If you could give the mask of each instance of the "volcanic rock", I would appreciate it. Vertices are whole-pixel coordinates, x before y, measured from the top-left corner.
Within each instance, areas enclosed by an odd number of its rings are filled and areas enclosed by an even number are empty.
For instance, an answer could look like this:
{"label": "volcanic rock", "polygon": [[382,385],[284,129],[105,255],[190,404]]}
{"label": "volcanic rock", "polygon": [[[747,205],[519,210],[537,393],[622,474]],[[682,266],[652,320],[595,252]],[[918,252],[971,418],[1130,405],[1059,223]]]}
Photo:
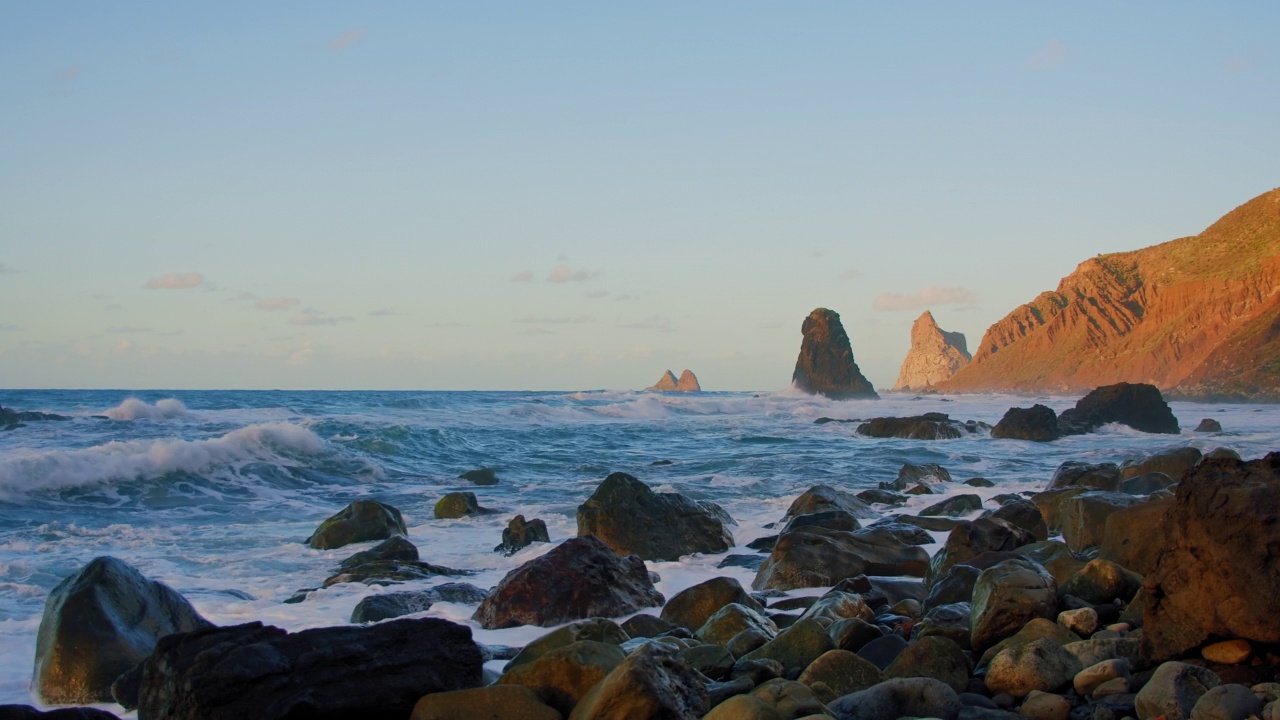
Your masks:
{"label": "volcanic rock", "polygon": [[882,720],[888,718],[939,718],[943,720],[956,720],[963,707],[955,691],[941,681],[931,678],[896,678],[882,682],[867,689],[844,696],[828,704],[829,709],[839,720]]}
{"label": "volcanic rock", "polygon": [[162,639],[145,663],[139,698],[139,716],[156,720],[268,720],[303,717],[407,717],[420,697],[430,693],[480,686],[483,657],[468,628],[438,618],[396,620],[371,626],[319,628],[292,633],[258,623],[175,634]]}
{"label": "volcanic rock", "polygon": [[477,688],[428,694],[422,697],[415,706],[410,720],[455,720],[462,717],[471,720],[562,720],[562,714],[543,703],[540,697],[530,689],[519,685],[494,685]]}
{"label": "volcanic rock", "polygon": [[503,529],[502,542],[493,549],[505,555],[511,555],[524,548],[536,542],[544,543],[551,542],[545,522],[540,519],[526,521],[523,515],[516,515],[509,523],[507,528]]}
{"label": "volcanic rock", "polygon": [[990,428],[984,423],[973,421],[953,421],[944,413],[930,412],[919,416],[905,417],[885,417],[873,418],[859,425],[856,430],[857,434],[866,437],[929,440],[956,439]]}
{"label": "volcanic rock", "polygon": [[999,563],[983,571],[974,586],[971,616],[971,647],[977,652],[983,651],[1002,640],[1015,634],[1033,618],[1057,619],[1057,584],[1047,570],[1032,561],[1024,559],[1011,559]]}
{"label": "volcanic rock", "polygon": [[878,513],[866,503],[853,494],[824,485],[818,485],[809,489],[796,498],[789,507],[785,519],[835,510],[844,511],[858,518],[870,519],[879,517]]}
{"label": "volcanic rock", "polygon": [[1180,434],[1180,429],[1177,420],[1155,386],[1143,383],[1119,383],[1096,388],[1076,403],[1075,407],[1064,411],[1059,418],[1059,427],[1064,435],[1090,433],[1107,423],[1119,423],[1140,431],[1149,433]]}
{"label": "volcanic rock", "polygon": [[939,327],[930,311],[926,310],[913,324],[911,331],[911,346],[901,368],[893,391],[919,391],[931,388],[935,384],[948,379],[971,360],[964,335],[958,332],[946,332]]}
{"label": "volcanic rock", "polygon": [[606,478],[587,501],[577,508],[578,536],[595,536],[621,555],[635,554],[646,560],[677,560],[682,556],[694,553],[721,553],[735,545],[732,536],[724,526],[732,520],[719,506],[709,502],[691,500],[677,493],[656,493],[636,478],[625,473],[613,473]]}
{"label": "volcanic rock", "polygon": [[491,513],[492,511],[479,505],[475,494],[471,492],[450,492],[441,497],[434,506],[434,516],[438,519],[454,519]]}
{"label": "volcanic rock", "polygon": [[589,692],[575,708],[568,720],[631,720],[637,718],[669,718],[673,720],[694,720],[703,716],[709,708],[709,698],[699,674],[676,657],[675,651],[661,644],[648,644],[633,652]]}
{"label": "volcanic rock", "polygon": [[831,586],[843,579],[859,575],[905,575],[923,577],[928,567],[928,555],[919,547],[904,543],[892,533],[878,528],[870,528],[853,532],[831,530],[815,527],[806,527],[780,536],[767,560],[761,566],[752,585],[755,590],[774,589],[787,590],[802,587],[818,587]]}
{"label": "volcanic rock", "polygon": [[677,382],[676,390],[682,392],[701,392],[700,384],[696,376],[692,371],[685,368]]}
{"label": "volcanic rock", "polygon": [[678,387],[678,382],[672,371],[667,369],[659,381],[647,389],[651,391],[655,391],[670,392],[677,391]]}
{"label": "volcanic rock", "polygon": [[592,617],[617,617],[662,604],[665,599],[654,587],[643,561],[636,555],[621,557],[594,535],[569,539],[544,555],[529,561],[508,573],[480,606],[473,617],[484,629],[496,629],[524,625],[551,626]]}
{"label": "volcanic rock", "polygon": [[116,678],[145,660],[163,636],[212,627],[181,595],[163,583],[148,579],[130,565],[112,556],[98,557],[58,584],[47,598],[37,636],[32,686],[35,694],[48,704],[112,702],[111,685]]}
{"label": "volcanic rock", "polygon": [[529,662],[511,668],[498,679],[498,685],[520,685],[534,690],[546,704],[567,715],[589,690],[619,665],[627,655],[618,645],[587,640],[575,642],[549,651]]}
{"label": "volcanic rock", "polygon": [[306,542],[314,549],[332,549],[356,542],[388,539],[396,535],[407,536],[407,530],[399,510],[389,505],[370,500],[359,500],[351,503],[342,510],[322,522]]}
{"label": "volcanic rock", "polygon": [[716,577],[683,590],[672,597],[663,608],[660,617],[667,622],[695,632],[723,607],[735,603],[748,607],[758,613],[764,613],[764,608],[741,587],[736,579],[725,577]]}
{"label": "volcanic rock", "polygon": [[1205,433],[1222,432],[1222,427],[1219,421],[1210,418],[1206,418],[1201,420],[1195,429],[1195,432]]}
{"label": "volcanic rock", "polygon": [[480,486],[489,486],[498,484],[499,480],[495,472],[492,468],[483,467],[462,472],[458,477]]}
{"label": "volcanic rock", "polygon": [[1045,442],[1059,439],[1060,433],[1057,414],[1046,406],[1037,404],[1029,408],[1014,407],[1009,409],[991,431],[991,436],[995,438],[1028,440]]}
{"label": "volcanic rock", "polygon": [[821,394],[834,399],[877,399],[878,395],[869,381],[863,376],[854,360],[850,340],[836,312],[823,308],[817,308],[802,323],[803,341],[792,379],[793,384],[802,391],[812,394]]}

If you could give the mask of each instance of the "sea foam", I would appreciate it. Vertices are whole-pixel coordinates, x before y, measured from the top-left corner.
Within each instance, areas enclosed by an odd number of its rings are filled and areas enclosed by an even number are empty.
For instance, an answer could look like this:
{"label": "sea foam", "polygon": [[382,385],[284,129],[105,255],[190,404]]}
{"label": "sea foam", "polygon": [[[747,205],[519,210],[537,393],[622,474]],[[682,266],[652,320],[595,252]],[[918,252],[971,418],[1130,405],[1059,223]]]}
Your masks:
{"label": "sea foam", "polygon": [[118,405],[101,413],[112,420],[157,420],[177,418],[187,416],[189,412],[188,408],[179,400],[172,398],[162,399],[151,405],[138,398],[131,397],[126,399]]}

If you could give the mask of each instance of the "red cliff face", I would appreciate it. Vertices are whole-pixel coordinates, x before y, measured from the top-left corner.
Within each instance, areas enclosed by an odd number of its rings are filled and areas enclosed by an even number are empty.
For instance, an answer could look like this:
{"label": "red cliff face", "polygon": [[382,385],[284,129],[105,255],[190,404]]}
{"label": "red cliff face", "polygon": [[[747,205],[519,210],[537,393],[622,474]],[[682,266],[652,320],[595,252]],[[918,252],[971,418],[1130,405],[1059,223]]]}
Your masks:
{"label": "red cliff face", "polygon": [[1083,392],[1100,385],[1125,382],[1154,384],[1173,397],[1280,400],[1280,189],[1261,195],[1231,212],[1199,235],[1131,252],[1102,255],[1084,262],[1052,292],[1045,292],[988,328],[971,362],[937,388],[949,391]]}

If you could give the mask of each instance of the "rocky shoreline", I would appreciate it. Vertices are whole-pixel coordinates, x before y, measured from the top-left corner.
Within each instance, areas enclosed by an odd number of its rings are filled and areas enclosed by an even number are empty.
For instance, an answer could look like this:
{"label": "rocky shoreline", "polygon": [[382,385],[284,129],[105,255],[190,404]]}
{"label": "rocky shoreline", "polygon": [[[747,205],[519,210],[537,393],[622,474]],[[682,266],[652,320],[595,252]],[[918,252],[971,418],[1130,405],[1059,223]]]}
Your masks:
{"label": "rocky shoreline", "polygon": [[[298,717],[639,718],[1239,718],[1280,716],[1280,624],[1273,612],[1280,576],[1270,561],[1270,548],[1280,546],[1280,453],[1246,463],[1229,452],[1183,448],[1120,464],[1067,461],[1034,493],[980,497],[981,477],[958,482],[941,465],[906,465],[895,480],[858,493],[817,485],[795,499],[770,536],[748,544],[756,553],[727,555],[721,567],[755,567],[751,588],[720,576],[663,598],[644,563],[735,549],[733,519],[715,504],[653,489],[625,472],[610,474],[578,509],[578,536],[519,566],[488,591],[465,582],[469,571],[424,563],[396,508],[371,500],[355,502],[321,524],[306,543],[317,548],[382,541],[342,562],[324,583],[389,583],[446,575],[451,581],[427,590],[379,594],[358,606],[351,625],[290,632],[257,623],[215,628],[175,592],[114,558],[97,558],[50,593],[37,644],[34,690],[48,704],[119,703],[144,718]],[[1104,389],[1052,421],[1033,408],[1019,421],[1032,431],[1087,432],[1102,423],[1122,422],[1158,433],[1167,421],[1141,388]],[[466,625],[416,616],[444,599],[475,605],[473,620],[479,627],[541,626],[547,634],[520,649],[478,644]],[[515,517],[496,552],[547,540],[545,523]],[[455,502],[437,504],[437,513],[483,514],[473,493],[459,493]],[[912,515],[891,514],[910,495],[937,494],[940,500]],[[98,709],[65,709],[50,717],[114,717]],[[40,717],[37,711],[8,705],[0,717]]]}

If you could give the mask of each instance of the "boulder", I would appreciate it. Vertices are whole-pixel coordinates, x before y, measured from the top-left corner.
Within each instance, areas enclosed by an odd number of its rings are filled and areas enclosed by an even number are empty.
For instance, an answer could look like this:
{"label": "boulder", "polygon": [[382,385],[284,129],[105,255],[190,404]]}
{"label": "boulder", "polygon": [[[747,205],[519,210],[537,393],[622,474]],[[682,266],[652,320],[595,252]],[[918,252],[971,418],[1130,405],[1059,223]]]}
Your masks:
{"label": "boulder", "polygon": [[911,326],[911,346],[901,368],[893,390],[898,391],[925,390],[940,382],[948,379],[971,360],[963,333],[943,331],[937,324],[930,311],[926,310]]}
{"label": "boulder", "polygon": [[445,602],[465,604],[478,604],[488,596],[488,591],[466,583],[449,582],[424,590],[385,593],[367,596],[360,601],[353,610],[350,623],[368,623],[427,611],[434,603]]}
{"label": "boulder", "polygon": [[467,627],[437,618],[395,620],[370,626],[320,628],[291,633],[258,623],[175,634],[162,639],[144,666],[139,698],[138,716],[154,720],[267,720],[304,717],[408,716],[419,699],[426,694],[475,687],[481,684],[483,658]]}
{"label": "boulder", "polygon": [[877,684],[884,679],[881,670],[870,662],[847,650],[835,649],[825,652],[807,666],[797,679],[802,684],[813,687],[819,682],[831,693],[826,697],[819,697],[824,702],[828,702],[847,694],[860,691]]}
{"label": "boulder", "polygon": [[532,661],[553,650],[583,641],[592,641],[615,645],[621,645],[632,638],[616,622],[603,618],[591,618],[566,625],[543,635],[524,647],[504,668],[508,671],[518,666]]}
{"label": "boulder", "polygon": [[1096,605],[1109,604],[1116,600],[1128,603],[1142,586],[1143,577],[1111,561],[1100,559],[1095,559],[1090,561],[1078,572],[1061,585],[1061,590],[1064,595],[1070,595]]}
{"label": "boulder", "polygon": [[494,469],[486,467],[482,467],[462,472],[458,477],[479,486],[489,486],[498,484],[499,480]]}
{"label": "boulder", "polygon": [[664,634],[674,629],[672,624],[654,615],[642,613],[629,618],[621,624],[621,629],[631,638],[653,638]]}
{"label": "boulder", "polygon": [[324,581],[323,587],[329,587],[336,584],[356,582],[374,585],[387,585],[416,580],[429,579],[438,576],[452,576],[471,575],[471,571],[460,570],[418,561],[392,560],[376,560],[341,569]]}
{"label": "boulder", "polygon": [[935,577],[923,605],[926,612],[940,606],[955,603],[969,603],[972,597],[973,587],[978,577],[981,573],[981,569],[965,564],[957,564],[952,566],[940,575]]}
{"label": "boulder", "polygon": [[1055,440],[1060,437],[1057,414],[1046,406],[1037,404],[1029,408],[1014,407],[1009,409],[1002,418],[992,429],[991,436],[998,439],[1015,439],[1046,442]]}
{"label": "boulder", "polygon": [[434,507],[434,516],[438,519],[456,519],[489,513],[488,509],[480,507],[475,494],[471,492],[449,492],[437,501]]}
{"label": "boulder", "polygon": [[891,507],[899,507],[906,504],[909,499],[907,495],[889,490],[878,488],[870,488],[856,493],[857,498],[867,503],[887,505]]}
{"label": "boulder", "polygon": [[735,657],[726,647],[712,644],[700,644],[691,646],[679,651],[678,658],[707,678],[718,681],[727,679],[735,663]]}
{"label": "boulder", "polygon": [[402,561],[413,562],[419,560],[419,553],[417,548],[403,536],[396,535],[367,550],[355,553],[342,562],[338,568],[343,571],[349,571],[369,563],[388,561]]}
{"label": "boulder", "polygon": [[879,518],[879,514],[867,504],[854,495],[825,485],[818,485],[809,489],[797,497],[789,507],[785,519],[831,511],[843,511],[858,518],[869,519]]}
{"label": "boulder", "polygon": [[837,649],[841,649],[856,653],[869,642],[883,636],[885,631],[878,626],[857,618],[851,618],[833,622],[828,628],[828,634],[832,639]]}
{"label": "boulder", "polygon": [[1058,615],[1057,623],[1068,630],[1083,637],[1087,637],[1092,634],[1098,629],[1099,619],[1097,611],[1092,606],[1061,611]]}
{"label": "boulder", "polygon": [[1147,473],[1158,472],[1162,473],[1177,481],[1185,471],[1194,467],[1203,459],[1203,453],[1197,448],[1188,446],[1176,448],[1152,454],[1143,458],[1124,462],[1120,467],[1122,479],[1134,478]]}
{"label": "boulder", "polygon": [[878,417],[859,424],[856,430],[857,434],[864,437],[927,440],[957,439],[989,428],[987,424],[974,421],[953,421],[944,413],[930,412],[919,416],[903,417]]}
{"label": "boulder", "polygon": [[187,632],[211,626],[180,594],[162,583],[144,577],[138,570],[113,556],[98,557],[58,584],[47,597],[37,635],[32,690],[45,704],[112,702],[111,685],[116,678],[145,660],[162,637],[175,633]]}
{"label": "boulder", "polygon": [[1016,633],[1033,618],[1057,619],[1057,586],[1052,576],[1043,567],[1032,561],[1023,559],[1012,559],[998,563],[982,572],[974,587],[971,616],[971,646],[975,652],[981,652]]}
{"label": "boulder", "polygon": [[594,687],[578,704],[570,716],[570,720],[629,720],[637,718],[663,718],[673,720],[696,720],[707,712],[709,704],[708,694],[699,674],[677,658],[675,651],[660,644],[648,644],[636,650]]}
{"label": "boulder", "polygon": [[480,605],[473,617],[484,629],[496,629],[524,625],[551,626],[593,617],[617,617],[662,604],[664,598],[654,587],[644,562],[635,555],[620,557],[594,535],[569,539],[546,554],[525,563],[507,574]]}
{"label": "boulder", "polygon": [[1275,598],[1280,596],[1280,566],[1271,560],[1269,549],[1280,546],[1280,495],[1280,453],[1274,453],[1248,463],[1229,459],[1208,460],[1184,475],[1172,505],[1165,517],[1166,538],[1154,570],[1146,576],[1142,654],[1155,661],[1170,658],[1213,639],[1238,638],[1264,643],[1280,643],[1280,622],[1273,611]]}
{"label": "boulder", "polygon": [[1069,720],[1071,711],[1071,702],[1063,696],[1039,691],[1032,691],[1026,697],[1019,710],[1019,716],[1031,720]]}
{"label": "boulder", "polygon": [[1084,668],[1073,677],[1072,685],[1078,695],[1085,697],[1092,695],[1095,689],[1101,685],[1116,678],[1130,678],[1130,666],[1127,660],[1119,658],[1100,662]]}
{"label": "boulder", "polygon": [[1078,660],[1057,643],[1046,637],[1020,645],[1007,648],[996,654],[989,663],[985,680],[987,689],[993,693],[1007,693],[1015,697],[1022,697],[1034,690],[1050,692],[1069,685],[1082,668]]}
{"label": "boulder", "polygon": [[1172,434],[1180,434],[1178,422],[1165,402],[1158,388],[1153,385],[1141,383],[1120,383],[1099,387],[1085,395],[1074,407],[1063,412],[1059,417],[1059,426],[1064,435],[1089,433],[1107,423],[1120,423],[1142,432]]}
{"label": "boulder", "polygon": [[1132,669],[1139,670],[1147,667],[1139,652],[1139,639],[1135,637],[1124,637],[1120,638],[1099,638],[1066,642],[1063,647],[1078,658],[1085,668],[1110,659],[1125,659]]}
{"label": "boulder", "polygon": [[914,634],[920,639],[937,636],[946,638],[954,642],[963,650],[970,649],[970,626],[971,604],[968,601],[939,605],[930,609],[913,629]]}
{"label": "boulder", "polygon": [[1073,575],[1083,568],[1086,562],[1080,559],[1061,541],[1054,540],[1032,543],[1019,547],[1013,552],[1034,561],[1045,567],[1059,584],[1066,582]]}
{"label": "boulder", "polygon": [[524,548],[536,542],[545,543],[550,542],[549,534],[545,522],[540,519],[526,520],[523,515],[518,514],[509,522],[508,527],[503,530],[501,543],[494,548],[494,552],[499,552],[505,555],[511,555]]}
{"label": "boulder", "polygon": [[494,685],[470,689],[433,693],[423,696],[414,707],[410,720],[455,720],[462,717],[471,720],[563,720],[561,713],[543,703],[540,697],[530,689],[519,685]]}
{"label": "boulder", "polygon": [[587,640],[575,642],[549,651],[529,662],[510,668],[498,680],[499,685],[519,685],[533,690],[545,704],[567,716],[592,687],[618,666],[627,655],[618,645]]}
{"label": "boulder", "polygon": [[920,577],[925,575],[929,560],[927,553],[919,547],[905,544],[890,532],[878,531],[874,528],[852,532],[828,530],[821,528],[803,528],[779,537],[769,557],[760,567],[751,587],[756,590],[774,589],[787,590],[803,587],[818,587],[831,586],[845,578],[861,575],[905,575]]}
{"label": "boulder", "polygon": [[1070,487],[1061,489],[1044,491],[1033,495],[1031,499],[1037,506],[1045,520],[1049,533],[1061,533],[1063,520],[1062,505],[1066,500],[1089,491],[1084,487]]}
{"label": "boulder", "polygon": [[780,534],[804,527],[818,527],[836,530],[853,531],[862,529],[862,525],[856,516],[844,510],[829,510],[809,514],[796,516],[789,519]]}
{"label": "boulder", "polygon": [[1162,716],[1167,720],[1189,720],[1196,703],[1211,689],[1221,685],[1220,679],[1208,669],[1180,662],[1165,662],[1159,666],[1135,698],[1135,708],[1140,719],[1145,720]]}
{"label": "boulder", "polygon": [[1110,514],[1122,509],[1132,506],[1142,501],[1134,496],[1113,492],[1091,491],[1068,498],[1062,502],[1061,508],[1062,518],[1062,538],[1073,552],[1079,552],[1100,546],[1104,539],[1106,520]]}
{"label": "boulder", "polygon": [[1210,418],[1206,418],[1201,420],[1195,429],[1195,432],[1205,433],[1222,432],[1222,426],[1219,421]]}
{"label": "boulder", "polygon": [[351,503],[342,510],[322,522],[306,542],[310,547],[318,549],[332,549],[356,542],[387,539],[396,535],[407,536],[407,531],[399,509],[373,500],[359,500]]}
{"label": "boulder", "polygon": [[849,338],[836,312],[823,308],[817,308],[804,320],[802,327],[803,341],[792,378],[793,385],[803,392],[824,395],[833,399],[879,399],[872,384],[863,376],[854,359]]}
{"label": "boulder", "polygon": [[1030,533],[1036,541],[1045,541],[1048,536],[1048,526],[1038,506],[1029,499],[1019,497],[1002,504],[997,508],[983,512],[982,517],[991,517],[1003,520]]}
{"label": "boulder", "polygon": [[[65,707],[43,712],[31,706],[25,705],[0,705],[0,720],[120,720],[117,716],[107,711],[89,707]],[[9,427],[0,427],[0,429],[13,429],[22,425],[16,424]]]}
{"label": "boulder", "polygon": [[962,704],[955,691],[941,681],[930,678],[897,678],[882,682],[865,690],[846,695],[828,704],[829,709],[838,720],[881,720],[889,718],[937,718],[941,720],[956,720],[960,715]]}
{"label": "boulder", "polygon": [[694,631],[702,627],[710,618],[727,605],[735,603],[745,606],[758,613],[764,614],[764,608],[744,590],[736,579],[725,577],[716,577],[681,591],[668,600],[660,615],[661,619],[673,625]]}
{"label": "boulder", "polygon": [[697,553],[711,554],[724,552],[734,545],[733,537],[724,525],[733,522],[722,509],[713,503],[691,500],[677,493],[657,493],[633,476],[620,472],[609,475],[577,511],[578,536],[596,536],[620,555],[636,555],[646,560],[678,560],[681,556]]}
{"label": "boulder", "polygon": [[982,506],[981,496],[969,494],[960,494],[926,507],[918,513],[922,516],[946,516],[959,517],[980,510]]}
{"label": "boulder", "polygon": [[1076,461],[1066,461],[1056,469],[1046,490],[1049,491],[1080,487],[1091,490],[1114,491],[1118,489],[1121,479],[1119,466],[1114,463],[1088,463]]}
{"label": "boulder", "polygon": [[882,670],[888,667],[908,646],[908,642],[897,632],[891,631],[886,634],[870,641],[857,651],[858,655],[867,660]]}
{"label": "boulder", "polygon": [[755,631],[765,638],[766,643],[777,635],[778,629],[774,622],[752,607],[736,603],[732,603],[721,608],[695,631],[695,636],[704,642],[727,646],[738,636],[746,631]]}
{"label": "boulder", "polygon": [[1248,687],[1238,684],[1227,684],[1209,689],[1194,705],[1190,714],[1191,720],[1246,720],[1251,717],[1258,717],[1262,712],[1264,703]]}
{"label": "boulder", "polygon": [[1003,520],[992,518],[980,518],[973,521],[964,521],[951,530],[943,546],[930,561],[926,581],[927,586],[955,565],[966,563],[984,552],[1008,552],[1034,541],[1034,537],[1030,533]]}
{"label": "boulder", "polygon": [[824,653],[835,648],[832,640],[823,625],[812,619],[802,619],[784,630],[766,644],[744,656],[745,660],[762,659],[776,660],[788,671],[793,669],[802,670]]}
{"label": "boulder", "polygon": [[[1015,634],[988,648],[979,658],[977,667],[981,668],[986,667],[994,656],[1005,649],[1022,645],[1041,639],[1050,639],[1062,646],[1070,652],[1073,646],[1081,644],[1079,636],[1049,620],[1037,617],[1031,620]],[[1082,667],[1092,663],[1083,659],[1085,654],[1072,652],[1081,661]]]}
{"label": "boulder", "polygon": [[866,621],[871,621],[874,617],[874,613],[864,600],[862,595],[834,589],[822,596],[805,610],[802,617],[820,620],[824,625],[841,620],[856,618]]}
{"label": "boulder", "polygon": [[969,678],[970,664],[962,648],[955,642],[947,638],[938,636],[925,636],[908,645],[883,671],[884,678],[928,677],[942,681],[957,692],[963,692],[967,686]]}
{"label": "boulder", "polygon": [[1175,480],[1162,472],[1149,472],[1121,481],[1119,488],[1120,492],[1132,495],[1149,495],[1171,487],[1176,484]]}

